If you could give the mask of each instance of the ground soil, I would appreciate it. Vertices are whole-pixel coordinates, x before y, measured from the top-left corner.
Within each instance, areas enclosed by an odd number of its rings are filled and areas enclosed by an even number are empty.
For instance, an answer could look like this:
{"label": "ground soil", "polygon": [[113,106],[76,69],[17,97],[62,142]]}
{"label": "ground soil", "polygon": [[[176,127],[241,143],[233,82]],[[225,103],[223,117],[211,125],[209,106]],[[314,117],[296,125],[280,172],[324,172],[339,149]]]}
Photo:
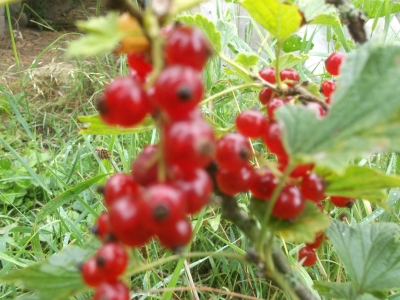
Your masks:
{"label": "ground soil", "polygon": [[[66,62],[65,51],[67,42],[78,37],[77,31],[75,24],[77,20],[86,20],[92,16],[96,16],[96,10],[97,0],[87,0],[75,1],[74,3],[67,1],[59,1],[58,5],[49,8],[48,14],[51,18],[52,30],[41,28],[37,26],[23,28],[14,31],[17,52],[21,70],[24,71],[31,67],[37,58],[37,66],[41,66],[56,62]],[[4,37],[0,38],[0,76],[4,81],[4,78],[11,78],[17,75],[18,70],[16,60],[11,41],[10,35],[6,34]],[[103,6],[101,6],[101,11],[105,11]]]}

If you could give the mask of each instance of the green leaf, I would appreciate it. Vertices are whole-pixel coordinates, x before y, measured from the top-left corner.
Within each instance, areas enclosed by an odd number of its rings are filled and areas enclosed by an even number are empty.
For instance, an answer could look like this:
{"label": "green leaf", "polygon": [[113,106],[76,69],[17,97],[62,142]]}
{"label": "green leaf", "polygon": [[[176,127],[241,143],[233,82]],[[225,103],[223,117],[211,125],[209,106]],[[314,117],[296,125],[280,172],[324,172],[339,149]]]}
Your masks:
{"label": "green leaf", "polygon": [[341,70],[341,75],[337,83],[337,89],[334,94],[332,107],[326,118],[318,120],[314,112],[307,110],[302,106],[284,106],[276,111],[276,116],[283,124],[283,141],[287,151],[291,158],[298,162],[315,162],[339,172],[344,170],[347,166],[349,158],[351,158],[378,152],[395,152],[400,151],[400,102],[398,98],[400,91],[398,80],[400,76],[400,45],[391,45],[381,46],[374,41],[349,54]]}
{"label": "green leaf", "polygon": [[[325,214],[321,213],[318,207],[313,203],[307,200],[305,210],[294,220],[281,220],[271,217],[269,227],[276,232],[277,232],[288,242],[303,243],[301,242],[312,243],[315,239],[316,233],[324,230],[330,226],[330,218]],[[252,198],[249,207],[250,212],[255,215],[260,222],[263,220],[268,205],[266,201]]]}
{"label": "green leaf", "polygon": [[[309,59],[309,56],[305,54],[303,54],[295,55],[291,53],[287,53],[279,57],[279,66],[280,70],[287,68],[292,68],[297,65],[300,64]],[[272,61],[270,65],[274,67],[276,67],[276,59]]]}
{"label": "green leaf", "polygon": [[330,242],[332,243],[340,260],[342,261],[348,276],[358,294],[369,293],[385,289],[395,289],[400,287],[400,282],[398,279],[400,276],[400,245],[398,237],[400,228],[397,224],[391,223],[358,224],[350,226],[335,220],[326,232]]}
{"label": "green leaf", "polygon": [[[301,50],[303,43],[305,43],[308,41],[303,41],[301,37],[299,35],[295,34],[286,39],[282,46],[282,50],[287,53]],[[311,45],[310,49],[311,49],[315,46],[314,45],[312,42]]]}
{"label": "green leaf", "polygon": [[400,176],[391,175],[387,175],[378,170],[369,168],[352,165],[348,167],[343,174],[331,174],[324,177],[328,184],[325,193],[329,195],[345,196],[354,198],[367,199],[371,201],[377,202],[382,205],[381,201],[387,198],[387,194],[384,189],[400,187]]}
{"label": "green leaf", "polygon": [[[356,1],[352,1],[355,6],[363,11],[367,17],[368,18],[383,17],[386,15],[385,0],[354,0]],[[389,4],[389,10],[390,10],[389,14],[393,14],[399,12],[400,10],[400,4],[390,1]]]}
{"label": "green leaf", "polygon": [[341,24],[337,14],[336,10],[333,5],[327,5],[325,0],[299,0],[297,4],[299,9],[303,14],[306,21],[312,24],[329,25],[339,25]]}
{"label": "green leaf", "polygon": [[205,33],[208,38],[210,42],[214,47],[216,52],[221,52],[222,50],[222,45],[221,34],[217,29],[215,25],[212,21],[208,19],[204,16],[200,14],[195,14],[197,15],[185,15],[179,16],[178,15],[177,20],[182,22],[188,25],[196,27],[200,29]]}
{"label": "green leaf", "polygon": [[260,58],[256,55],[252,53],[241,53],[237,55],[234,61],[238,63],[246,68],[250,68],[256,65],[259,59]]}
{"label": "green leaf", "polygon": [[75,198],[81,193],[100,180],[104,178],[108,174],[102,174],[86,180],[79,183],[58,196],[44,206],[39,212],[36,216],[36,222],[38,222],[44,218],[56,209]]}
{"label": "green leaf", "polygon": [[32,265],[22,269],[16,270],[4,275],[0,276],[0,282],[10,284],[14,284],[35,292],[40,300],[64,300],[77,293],[86,290],[87,288],[82,281],[80,272],[78,270],[78,265],[94,254],[96,248],[100,242],[92,241],[85,249],[73,246],[58,254],[52,256],[45,261]]}
{"label": "green leaf", "polygon": [[243,0],[242,5],[255,20],[262,26],[270,32],[273,36],[282,41],[300,28],[302,17],[296,5],[283,3],[278,0]]}
{"label": "green leaf", "polygon": [[361,295],[357,295],[353,285],[349,282],[341,283],[337,283],[318,281],[314,281],[313,288],[319,292],[323,296],[328,297],[328,299],[333,299],[364,300],[377,300],[379,299],[370,294],[365,293]]}
{"label": "green leaf", "polygon": [[78,116],[78,121],[82,123],[87,123],[91,125],[82,126],[79,134],[117,135],[137,133],[143,132],[151,130],[155,128],[154,121],[149,117],[147,118],[139,124],[134,127],[129,128],[125,128],[113,126],[106,125],[101,119],[99,115],[92,115],[88,116]]}
{"label": "green leaf", "polygon": [[75,41],[70,43],[68,49],[68,53],[73,56],[92,56],[109,52],[115,49],[121,39],[126,36],[126,32],[120,31],[118,24],[118,14],[114,13],[110,13],[106,16],[92,18],[88,21],[80,21],[76,23],[79,28],[88,32],[88,34]]}
{"label": "green leaf", "polygon": [[227,46],[231,42],[232,38],[238,35],[236,27],[234,24],[220,20],[218,20],[217,23],[216,27],[219,32],[220,32],[221,36],[221,51],[224,51]]}
{"label": "green leaf", "polygon": [[340,20],[337,15],[338,14],[332,13],[330,14],[323,14],[319,15],[313,19],[310,23],[310,24],[319,25],[336,26],[340,26],[341,24]]}

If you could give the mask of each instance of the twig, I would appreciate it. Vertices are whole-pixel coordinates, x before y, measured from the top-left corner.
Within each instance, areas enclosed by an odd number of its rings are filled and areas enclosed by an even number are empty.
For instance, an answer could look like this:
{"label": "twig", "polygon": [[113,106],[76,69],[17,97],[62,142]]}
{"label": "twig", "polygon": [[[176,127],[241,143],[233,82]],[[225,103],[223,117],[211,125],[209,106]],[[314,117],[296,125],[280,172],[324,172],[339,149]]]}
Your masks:
{"label": "twig", "polygon": [[106,4],[106,8],[114,10],[118,10],[122,12],[127,12],[138,21],[140,25],[143,25],[143,13],[136,7],[130,2],[126,0],[108,0]]}

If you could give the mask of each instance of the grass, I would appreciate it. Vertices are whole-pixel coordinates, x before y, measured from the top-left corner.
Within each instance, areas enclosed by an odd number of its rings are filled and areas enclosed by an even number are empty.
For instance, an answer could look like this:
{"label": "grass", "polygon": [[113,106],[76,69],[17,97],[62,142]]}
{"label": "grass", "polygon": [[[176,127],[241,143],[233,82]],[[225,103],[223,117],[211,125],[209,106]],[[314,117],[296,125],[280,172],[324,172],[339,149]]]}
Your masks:
{"label": "grass", "polygon": [[[67,198],[65,192],[85,181],[100,175],[114,173],[113,167],[110,162],[100,160],[95,151],[96,147],[108,148],[119,171],[129,172],[132,161],[144,146],[156,142],[157,136],[155,131],[119,136],[78,135],[77,115],[89,115],[95,113],[95,104],[105,85],[113,78],[127,73],[124,59],[110,54],[88,60],[75,60],[67,73],[68,80],[59,85],[54,81],[34,85],[34,67],[29,79],[17,86],[2,86],[0,93],[1,125],[0,171],[0,275],[37,262],[72,245],[83,246],[90,237],[90,229],[96,218],[104,209],[101,197],[95,191],[95,185],[91,185],[75,197]],[[166,263],[131,278],[133,290],[131,299],[196,299],[188,288],[191,284],[195,285],[199,299],[263,299],[285,299],[284,294],[267,280],[259,278],[256,267],[225,257],[213,257],[208,255],[203,258],[194,258]],[[249,241],[235,226],[221,218],[219,205],[212,205],[191,219],[196,235],[190,247],[191,252],[208,252],[222,251],[240,253],[252,246]],[[292,266],[297,269],[308,285],[312,286],[312,280],[346,281],[344,270],[330,245],[326,242],[318,251],[319,260],[316,266],[304,270],[296,261],[296,253],[302,247],[288,242],[284,247],[281,239],[282,248],[287,254]],[[202,109],[220,128],[228,128],[233,122],[238,111],[258,105],[257,92],[247,89],[208,104]],[[370,222],[372,214],[376,222],[388,221],[398,223],[399,219],[396,213],[400,208],[397,189],[390,192],[389,201],[392,205],[392,211],[376,210],[372,213],[370,203],[358,201],[353,210],[341,209],[331,209],[332,218],[341,218],[348,222]],[[224,73],[221,61],[217,58],[212,58],[204,73],[205,90],[209,93],[215,93],[242,82],[238,77]],[[388,173],[399,173],[396,154],[379,154],[372,158],[362,160],[357,163],[378,168]],[[133,251],[133,256],[140,261],[149,263],[171,256],[156,241],[152,241],[144,248]],[[245,33],[256,33],[262,43],[258,52],[262,54],[266,62],[274,59],[274,51],[267,33],[250,19]],[[0,299],[14,299],[30,293],[16,286],[1,284],[0,289]],[[45,210],[61,195],[66,203],[53,210]],[[234,18],[244,18],[231,9],[218,17],[229,15]],[[249,202],[248,194],[238,199],[243,206]],[[240,52],[245,46],[245,42],[238,41],[235,46]],[[259,142],[253,145],[258,152],[266,150]],[[89,292],[73,299],[90,299]],[[308,53],[310,49],[308,44],[302,48],[301,53]]]}

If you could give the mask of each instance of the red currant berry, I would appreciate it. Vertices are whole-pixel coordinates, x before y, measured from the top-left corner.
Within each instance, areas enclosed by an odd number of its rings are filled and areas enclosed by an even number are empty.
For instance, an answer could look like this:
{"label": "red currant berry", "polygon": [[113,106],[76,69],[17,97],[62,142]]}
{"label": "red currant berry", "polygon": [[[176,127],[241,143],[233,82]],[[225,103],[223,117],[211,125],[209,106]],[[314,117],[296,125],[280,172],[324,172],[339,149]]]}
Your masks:
{"label": "red currant berry", "polygon": [[317,234],[313,243],[306,243],[306,247],[313,248],[311,249],[315,249],[319,248],[322,243],[323,239],[324,241],[325,235],[322,233],[318,233],[320,234]]}
{"label": "red currant berry", "polygon": [[289,87],[293,87],[295,83],[291,83],[294,82],[299,82],[300,80],[299,74],[298,74],[296,70],[288,68],[287,69],[283,69],[280,73],[280,77],[282,81],[293,81],[288,83],[287,83]]}
{"label": "red currant berry", "polygon": [[99,271],[99,267],[97,266],[96,259],[93,257],[84,262],[81,268],[81,273],[83,281],[86,285],[93,287],[95,287],[99,285],[106,280],[104,274]]}
{"label": "red currant berry", "polygon": [[222,169],[219,169],[216,174],[216,181],[219,189],[224,193],[232,196],[238,193],[246,191],[250,188],[254,179],[254,171],[252,167],[247,165],[236,171],[230,171]]}
{"label": "red currant berry", "polygon": [[355,203],[355,199],[353,198],[344,197],[340,196],[331,196],[330,198],[333,204],[337,207],[344,207],[351,208],[354,204]]}
{"label": "red currant berry", "polygon": [[325,102],[329,105],[331,105],[331,101],[332,103],[331,98],[332,97],[327,97],[325,100]]}
{"label": "red currant berry", "polygon": [[336,88],[336,84],[335,81],[331,80],[325,80],[321,85],[321,90],[322,94],[326,97],[330,97],[333,92],[334,92]]}
{"label": "red currant berry", "polygon": [[272,215],[276,218],[281,219],[292,219],[298,216],[303,210],[305,206],[305,201],[298,188],[293,186],[284,186],[281,191],[276,201],[272,211]]}
{"label": "red currant berry", "polygon": [[309,102],[305,107],[310,110],[315,112],[315,116],[316,115],[318,119],[320,119],[326,116],[326,112],[320,104],[315,102]]}
{"label": "red currant berry", "polygon": [[166,68],[162,71],[154,85],[154,94],[153,98],[161,109],[165,110],[172,119],[181,118],[187,115],[190,111],[194,109],[200,101],[203,95],[203,87],[200,75],[200,73],[192,68],[179,65],[174,65]]}
{"label": "red currant berry", "polygon": [[176,165],[183,170],[193,170],[199,168],[203,168],[210,164],[214,156],[215,150],[215,138],[213,130],[207,122],[203,120],[183,120],[173,123],[165,129],[164,150],[165,159],[169,165]]}
{"label": "red currant berry", "polygon": [[158,233],[162,227],[169,226],[184,218],[187,209],[185,205],[187,201],[184,194],[172,185],[163,183],[158,183],[148,187],[143,193],[142,196],[144,203],[141,213],[143,220],[143,225],[149,232]]}
{"label": "red currant berry", "polygon": [[191,225],[189,221],[185,219],[181,219],[174,223],[164,227],[156,234],[161,244],[166,248],[171,249],[175,249],[184,246],[189,243],[192,237],[192,229]]}
{"label": "red currant berry", "polygon": [[110,283],[103,283],[96,288],[94,295],[94,300],[128,300],[130,299],[129,290],[123,283],[119,282],[114,282]]}
{"label": "red currant berry", "polygon": [[146,80],[147,75],[152,71],[152,66],[146,59],[146,55],[143,53],[131,53],[127,55],[127,62],[130,68],[135,71],[138,78],[139,78],[140,82],[144,83]]}
{"label": "red currant berry", "polygon": [[317,257],[315,252],[311,247],[307,247],[307,246],[299,250],[298,254],[299,256],[299,261],[303,260],[304,258],[303,266],[305,266],[309,267],[315,264],[317,259]]}
{"label": "red currant berry", "polygon": [[211,54],[211,47],[205,35],[199,30],[195,28],[179,24],[178,23],[171,31],[167,38],[165,49],[167,64],[171,65],[175,64],[179,64],[191,67],[199,71],[202,70]]}
{"label": "red currant berry", "polygon": [[269,169],[265,168],[261,168],[263,169],[256,169],[255,172],[254,178],[250,186],[250,190],[252,194],[256,197],[260,199],[268,199],[272,196],[273,192],[276,187],[278,183],[278,181],[276,178]]}
{"label": "red currant berry", "polygon": [[276,109],[285,105],[285,103],[282,99],[278,98],[274,98],[270,100],[267,105],[268,116],[271,121],[275,120],[274,113]]}
{"label": "red currant berry", "polygon": [[251,138],[260,138],[265,130],[267,126],[267,121],[264,114],[260,111],[256,110],[245,110],[237,116],[235,123],[238,131],[245,136]]}
{"label": "red currant berry", "polygon": [[100,273],[104,274],[104,276],[108,282],[116,280],[125,270],[127,266],[128,262],[128,256],[123,246],[115,242],[111,242],[113,243],[108,243],[103,245],[97,252],[94,258],[95,258],[98,269]]}
{"label": "red currant berry", "polygon": [[114,202],[120,198],[125,196],[132,195],[136,195],[138,192],[138,187],[134,180],[132,176],[123,173],[119,173],[110,177],[107,181],[104,188],[104,200],[107,206],[110,206]]}
{"label": "red currant berry", "polygon": [[207,172],[202,169],[197,169],[192,172],[185,172],[180,175],[173,183],[175,187],[176,187],[185,195],[185,199],[187,199],[186,206],[187,208],[186,213],[193,214],[198,212],[208,203],[213,190],[213,184],[211,179]]}
{"label": "red currant berry", "polygon": [[267,87],[263,89],[262,89],[259,94],[259,99],[261,103],[265,105],[266,104],[271,100],[274,95],[275,94],[273,90]]}
{"label": "red currant berry", "polygon": [[109,213],[105,212],[103,212],[98,218],[95,224],[92,229],[92,232],[96,235],[97,235],[100,240],[104,242],[111,238],[111,229],[109,221]]}
{"label": "red currant berry", "polygon": [[287,155],[282,142],[282,136],[281,129],[278,123],[273,122],[268,124],[267,128],[262,137],[262,139],[265,144],[269,149],[272,152],[279,156],[286,157],[287,157]]}
{"label": "red currant berry", "polygon": [[157,181],[158,164],[157,157],[157,145],[152,145],[150,146],[146,146],[142,151],[136,158],[132,165],[132,174],[135,181],[142,186],[146,186],[153,183]]}
{"label": "red currant berry", "polygon": [[150,239],[150,234],[144,233],[141,227],[143,221],[142,210],[142,205],[141,201],[137,198],[131,196],[122,198],[112,204],[109,209],[110,219],[110,223],[113,235],[120,241],[126,245],[132,247],[142,246],[144,244]]}
{"label": "red currant berry", "polygon": [[324,200],[326,197],[324,193],[325,191],[325,181],[315,173],[311,173],[308,175],[304,176],[301,185],[301,192],[303,196],[307,199],[317,202]]}
{"label": "red currant berry", "polygon": [[243,135],[239,133],[228,133],[220,138],[217,142],[216,151],[216,161],[220,167],[226,170],[231,171],[236,171],[240,169],[247,164],[252,155],[252,151],[250,143],[247,138]]}
{"label": "red currant berry", "polygon": [[340,71],[340,67],[344,60],[345,60],[346,56],[344,53],[340,52],[335,52],[331,54],[325,62],[325,66],[328,73],[335,76],[339,75]]}
{"label": "red currant berry", "polygon": [[276,83],[276,69],[273,67],[264,67],[259,73],[260,76],[266,81],[270,83]]}
{"label": "red currant berry", "polygon": [[124,127],[128,127],[133,126],[142,121],[150,110],[150,108],[147,96],[140,83],[128,77],[124,78],[117,78],[106,87],[103,98],[98,105],[99,112],[101,117],[104,122],[110,125],[118,125]]}

